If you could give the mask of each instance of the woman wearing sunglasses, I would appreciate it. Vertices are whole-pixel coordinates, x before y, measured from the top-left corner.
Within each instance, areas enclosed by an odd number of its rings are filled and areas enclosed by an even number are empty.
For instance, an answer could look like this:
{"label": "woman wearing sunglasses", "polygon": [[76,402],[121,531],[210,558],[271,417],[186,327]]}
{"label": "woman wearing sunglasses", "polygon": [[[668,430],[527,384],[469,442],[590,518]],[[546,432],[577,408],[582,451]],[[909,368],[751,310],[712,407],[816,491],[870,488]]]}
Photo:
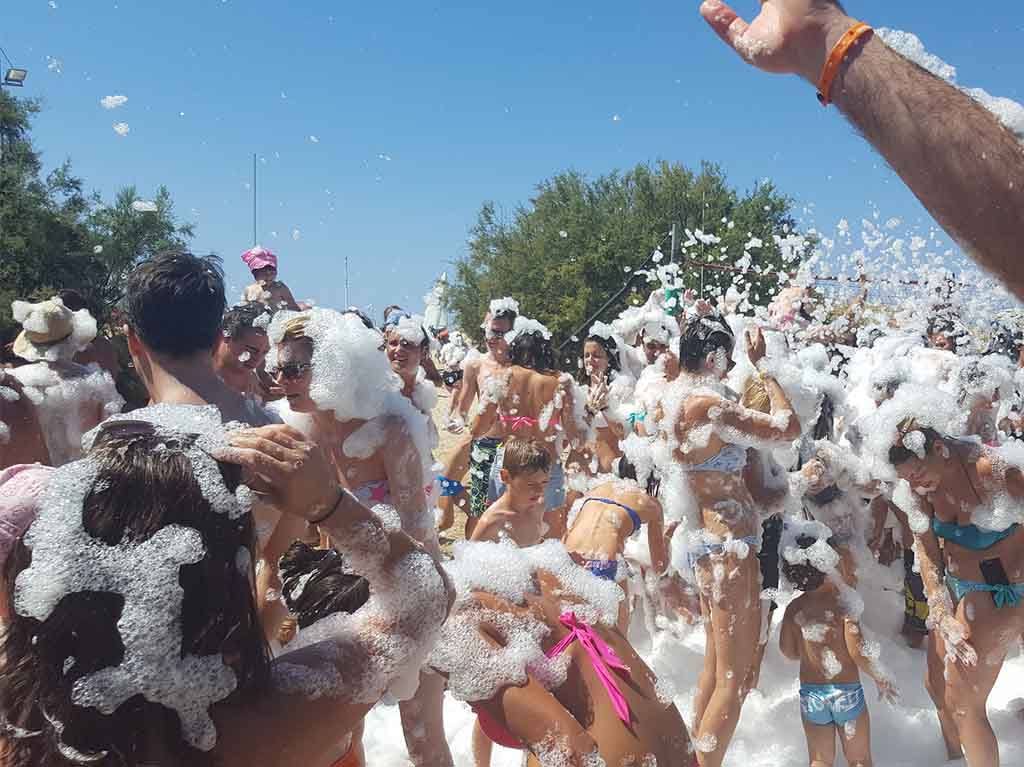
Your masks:
{"label": "woman wearing sunglasses", "polygon": [[[428,552],[440,559],[440,550],[429,497],[433,487],[429,470],[431,463],[431,434],[424,416],[403,393],[403,380],[396,375],[381,348],[383,339],[379,331],[368,329],[357,316],[317,308],[299,313],[278,312],[268,331],[274,346],[271,353],[271,371],[287,402],[279,408],[286,423],[296,426],[331,454],[339,480],[388,525],[398,526],[425,546]],[[400,704],[407,745],[413,764],[443,767],[453,764],[444,733],[442,714],[443,680],[432,674],[425,674],[414,698]]]}

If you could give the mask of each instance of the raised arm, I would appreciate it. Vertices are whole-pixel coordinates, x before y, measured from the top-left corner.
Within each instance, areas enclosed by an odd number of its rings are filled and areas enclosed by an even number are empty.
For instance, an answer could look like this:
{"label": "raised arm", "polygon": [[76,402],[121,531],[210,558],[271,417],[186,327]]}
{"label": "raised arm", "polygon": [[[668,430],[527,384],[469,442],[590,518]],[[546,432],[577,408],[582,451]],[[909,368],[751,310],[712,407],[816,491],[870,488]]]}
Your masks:
{"label": "raised arm", "polygon": [[729,429],[727,441],[752,447],[763,447],[765,442],[791,442],[800,436],[800,423],[784,393],[773,379],[766,379],[773,413],[767,414],[718,397],[704,396],[692,398],[685,406],[686,415],[698,423],[707,422]]}
{"label": "raised arm", "polygon": [[[991,113],[966,94],[895,53],[876,37],[856,45],[839,70],[831,92],[834,104],[887,161],[940,224],[971,256],[998,275],[1019,296],[1024,295],[1024,272],[1019,267],[1019,227],[1024,215],[1024,147]],[[816,86],[826,60],[838,39],[856,22],[831,0],[764,0],[758,17],[749,25],[721,0],[705,0],[700,11],[713,30],[747,62],[768,72],[796,74]]]}

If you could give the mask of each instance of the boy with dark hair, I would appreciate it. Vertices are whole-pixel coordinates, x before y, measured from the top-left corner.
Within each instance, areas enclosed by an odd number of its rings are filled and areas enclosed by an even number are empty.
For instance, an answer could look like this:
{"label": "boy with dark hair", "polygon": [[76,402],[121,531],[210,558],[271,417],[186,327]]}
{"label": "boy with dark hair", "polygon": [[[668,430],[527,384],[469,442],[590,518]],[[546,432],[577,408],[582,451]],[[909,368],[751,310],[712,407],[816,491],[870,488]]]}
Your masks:
{"label": "boy with dark hair", "polygon": [[486,510],[472,532],[471,541],[492,541],[509,540],[521,547],[531,546],[540,543],[544,534],[545,491],[548,483],[551,466],[551,456],[545,446],[536,440],[525,440],[513,438],[506,443],[501,478],[506,488],[505,493]]}
{"label": "boy with dark hair", "polygon": [[780,633],[780,651],[788,658],[800,661],[800,699],[802,719],[808,746],[809,763],[815,767],[831,767],[835,760],[835,736],[837,731],[846,761],[854,767],[871,767],[870,721],[860,677],[861,671],[869,675],[877,685],[880,699],[895,700],[897,693],[892,683],[884,677],[877,664],[877,644],[868,642],[856,618],[845,612],[840,596],[840,576],[830,577],[817,566],[824,558],[839,560],[831,538],[827,543],[811,536],[801,535],[796,540],[797,550],[786,550],[782,567],[786,579],[803,593],[787,606]]}

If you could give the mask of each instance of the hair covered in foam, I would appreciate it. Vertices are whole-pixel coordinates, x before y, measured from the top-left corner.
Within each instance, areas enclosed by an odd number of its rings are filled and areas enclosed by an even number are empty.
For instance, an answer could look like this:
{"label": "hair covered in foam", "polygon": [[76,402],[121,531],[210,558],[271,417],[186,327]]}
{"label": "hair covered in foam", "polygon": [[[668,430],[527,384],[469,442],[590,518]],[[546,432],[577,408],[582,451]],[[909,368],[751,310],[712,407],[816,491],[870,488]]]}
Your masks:
{"label": "hair covered in foam", "polygon": [[[275,346],[284,342],[287,324],[299,319],[302,324],[302,337],[310,339],[313,349],[309,396],[320,409],[333,411],[338,420],[370,419],[383,412],[388,393],[401,391],[401,380],[391,370],[386,356],[379,351],[383,340],[379,331],[368,329],[355,315],[346,315],[329,309],[316,308],[302,312],[278,311],[268,329],[268,335]],[[272,347],[268,359],[268,368],[277,365],[277,349]]]}
{"label": "hair covered in foam", "polygon": [[[17,575],[13,590],[14,607],[18,615],[45,623],[67,596],[93,592],[121,595],[123,602],[116,628],[124,652],[119,662],[76,677],[69,696],[75,706],[94,708],[106,716],[114,713],[123,703],[138,695],[177,713],[184,742],[207,752],[216,744],[216,731],[208,708],[232,693],[240,682],[234,670],[225,664],[222,653],[196,655],[184,652],[184,589],[179,581],[183,567],[203,561],[207,553],[202,532],[190,526],[168,523],[147,536],[125,537],[112,545],[87,531],[83,516],[88,496],[108,491],[98,479],[102,464],[92,457],[64,466],[53,475],[38,516],[24,537],[24,546],[31,551],[31,563]],[[210,499],[215,514],[225,510],[221,502],[234,496],[223,486],[223,494],[204,488],[203,496]],[[209,479],[194,477],[201,486]],[[59,737],[64,728],[53,725]],[[118,511],[127,519],[129,510]]]}

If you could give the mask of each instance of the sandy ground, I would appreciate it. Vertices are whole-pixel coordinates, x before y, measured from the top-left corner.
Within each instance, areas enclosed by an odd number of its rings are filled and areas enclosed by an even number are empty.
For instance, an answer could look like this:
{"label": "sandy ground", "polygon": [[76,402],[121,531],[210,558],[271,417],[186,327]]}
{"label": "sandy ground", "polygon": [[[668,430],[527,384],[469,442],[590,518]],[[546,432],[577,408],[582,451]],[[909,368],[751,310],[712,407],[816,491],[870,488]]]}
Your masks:
{"label": "sandy ground", "polygon": [[[432,415],[439,434],[439,443],[434,459],[444,464],[463,436],[450,433],[445,428],[448,418],[448,411],[450,404],[450,395],[442,388],[438,389],[438,402]],[[450,555],[451,547],[455,541],[463,539],[466,520],[466,514],[460,510],[456,509],[454,526],[440,534],[440,542],[444,551]]]}

